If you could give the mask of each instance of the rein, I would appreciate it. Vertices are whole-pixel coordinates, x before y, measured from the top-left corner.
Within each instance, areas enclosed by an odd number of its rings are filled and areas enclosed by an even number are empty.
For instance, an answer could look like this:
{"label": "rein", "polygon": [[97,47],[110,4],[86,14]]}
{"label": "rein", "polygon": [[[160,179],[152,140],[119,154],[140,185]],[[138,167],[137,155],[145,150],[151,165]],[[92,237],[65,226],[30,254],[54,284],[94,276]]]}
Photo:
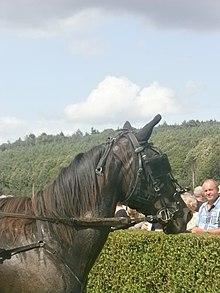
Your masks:
{"label": "rein", "polygon": [[[44,221],[56,224],[62,224],[67,225],[71,227],[76,227],[76,226],[88,228],[95,227],[111,227],[111,231],[114,231],[118,229],[126,229],[134,225],[143,221],[152,221],[154,216],[141,217],[137,219],[131,219],[126,217],[100,218],[59,218],[59,219],[51,217],[43,217],[14,213],[8,213],[0,212],[0,218],[16,218],[33,220],[37,222],[40,221]],[[28,251],[33,249],[45,247],[46,243],[42,240],[39,240],[38,242],[10,249],[6,249],[0,248],[0,264],[3,264],[4,260],[9,259],[14,255],[23,252]],[[37,224],[38,233],[40,236],[40,228]]]}
{"label": "rein", "polygon": [[35,243],[19,247],[18,247],[11,249],[4,249],[0,248],[0,264],[3,264],[3,261],[7,259],[11,259],[12,256],[19,253],[31,250],[37,248],[43,247],[45,244],[45,243],[41,241],[37,241],[39,242]]}
{"label": "rein", "polygon": [[8,213],[0,212],[0,219],[3,218],[16,218],[32,220],[39,221],[44,221],[56,224],[63,224],[72,227],[77,227],[75,226],[84,227],[115,227],[123,225],[133,225],[141,221],[148,220],[152,219],[153,216],[142,217],[136,220],[131,219],[126,217],[121,217],[115,218],[117,217],[107,218],[87,218],[89,217],[81,218],[63,218],[45,217],[35,216],[23,214],[15,213]]}

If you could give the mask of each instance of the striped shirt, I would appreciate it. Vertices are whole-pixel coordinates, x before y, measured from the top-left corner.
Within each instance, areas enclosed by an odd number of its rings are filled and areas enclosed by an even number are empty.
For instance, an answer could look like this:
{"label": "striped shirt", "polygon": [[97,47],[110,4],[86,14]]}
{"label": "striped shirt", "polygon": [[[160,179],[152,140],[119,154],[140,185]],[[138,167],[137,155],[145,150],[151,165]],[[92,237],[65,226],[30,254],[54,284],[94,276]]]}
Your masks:
{"label": "striped shirt", "polygon": [[208,202],[203,203],[199,210],[196,221],[196,226],[204,230],[210,230],[218,228],[220,228],[220,197],[218,196],[216,200],[211,207],[212,208],[208,208]]}

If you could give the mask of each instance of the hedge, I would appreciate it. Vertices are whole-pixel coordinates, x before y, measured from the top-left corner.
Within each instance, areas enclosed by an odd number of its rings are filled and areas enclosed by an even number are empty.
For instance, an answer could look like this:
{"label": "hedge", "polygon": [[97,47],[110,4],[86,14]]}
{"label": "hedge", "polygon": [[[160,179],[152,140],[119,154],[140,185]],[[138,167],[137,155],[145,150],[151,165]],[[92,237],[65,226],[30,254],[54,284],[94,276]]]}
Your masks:
{"label": "hedge", "polygon": [[143,230],[130,230],[112,231],[103,249],[89,275],[87,293],[187,293],[220,293],[220,236],[189,234],[167,235],[162,232],[147,232]]}

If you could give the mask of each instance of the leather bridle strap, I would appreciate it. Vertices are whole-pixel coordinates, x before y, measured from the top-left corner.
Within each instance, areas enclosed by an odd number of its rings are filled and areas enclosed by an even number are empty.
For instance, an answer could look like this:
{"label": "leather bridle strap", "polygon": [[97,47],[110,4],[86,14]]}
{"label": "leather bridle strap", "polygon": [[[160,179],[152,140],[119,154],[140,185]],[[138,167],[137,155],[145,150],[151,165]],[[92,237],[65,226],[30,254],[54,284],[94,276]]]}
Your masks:
{"label": "leather bridle strap", "polygon": [[[130,224],[130,220],[131,219],[122,217],[120,218],[115,217],[109,218],[90,218],[86,217],[82,218],[59,218],[40,216],[30,215],[15,213],[0,212],[0,219],[5,218],[11,218],[26,219],[36,221],[42,221],[51,223],[56,224],[61,224],[73,227],[79,226],[80,227],[109,227],[113,226],[117,227],[117,226]],[[39,231],[38,234],[40,234]]]}
{"label": "leather bridle strap", "polygon": [[144,149],[144,147],[140,146],[140,145],[134,134],[132,132],[128,132],[127,134],[134,148],[134,150],[138,157],[138,167],[137,174],[134,185],[132,188],[132,190],[126,196],[125,200],[128,204],[129,199],[131,199],[136,191],[137,194],[140,190],[141,180],[141,178],[143,174],[142,157],[142,152]]}
{"label": "leather bridle strap", "polygon": [[0,248],[0,264],[2,264],[4,260],[9,259],[11,259],[12,256],[19,253],[31,250],[37,248],[43,247],[45,244],[44,242],[40,241],[39,242],[27,245],[26,245],[19,247],[11,249],[4,249]]}
{"label": "leather bridle strap", "polygon": [[136,137],[133,132],[128,132],[127,134],[134,148],[135,152],[135,153],[139,153],[143,151],[144,149],[144,147],[140,145]]}
{"label": "leather bridle strap", "polygon": [[107,147],[105,149],[104,153],[99,162],[97,166],[95,171],[98,176],[103,175],[103,168],[105,164],[110,151],[115,141],[115,138],[109,137],[106,142]]}

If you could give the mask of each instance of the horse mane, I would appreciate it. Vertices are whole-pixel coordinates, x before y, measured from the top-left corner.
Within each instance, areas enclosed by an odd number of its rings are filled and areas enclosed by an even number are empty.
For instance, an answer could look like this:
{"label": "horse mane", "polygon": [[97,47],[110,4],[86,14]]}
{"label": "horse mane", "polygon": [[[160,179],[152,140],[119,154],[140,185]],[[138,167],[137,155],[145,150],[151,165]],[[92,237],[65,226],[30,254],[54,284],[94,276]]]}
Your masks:
{"label": "horse mane", "polygon": [[31,202],[31,198],[27,197],[18,197],[14,196],[16,197],[8,197],[0,198],[0,211],[3,211],[7,213],[19,213],[32,214]]}
{"label": "horse mane", "polygon": [[35,195],[33,196],[32,201],[33,210],[36,215],[50,216],[55,217],[79,217],[85,213],[89,209],[93,211],[99,199],[100,191],[98,182],[96,177],[95,170],[97,166],[97,162],[103,153],[104,148],[100,145],[93,148],[87,152],[78,154],[70,164],[62,169],[57,177],[52,184],[48,185],[44,190],[40,191]]}
{"label": "horse mane", "polygon": [[[0,198],[0,212],[20,214],[31,215],[33,214],[32,207],[31,198],[22,196],[17,197],[15,196],[13,197],[8,197]],[[15,217],[6,217],[1,219],[0,220],[1,225],[0,234],[0,240],[4,235],[5,237],[5,231],[8,231],[7,235],[11,234],[13,238],[13,240],[16,236],[16,234],[24,235],[26,231],[25,227],[30,227],[30,225],[33,221],[34,220],[24,219],[18,219]]]}

